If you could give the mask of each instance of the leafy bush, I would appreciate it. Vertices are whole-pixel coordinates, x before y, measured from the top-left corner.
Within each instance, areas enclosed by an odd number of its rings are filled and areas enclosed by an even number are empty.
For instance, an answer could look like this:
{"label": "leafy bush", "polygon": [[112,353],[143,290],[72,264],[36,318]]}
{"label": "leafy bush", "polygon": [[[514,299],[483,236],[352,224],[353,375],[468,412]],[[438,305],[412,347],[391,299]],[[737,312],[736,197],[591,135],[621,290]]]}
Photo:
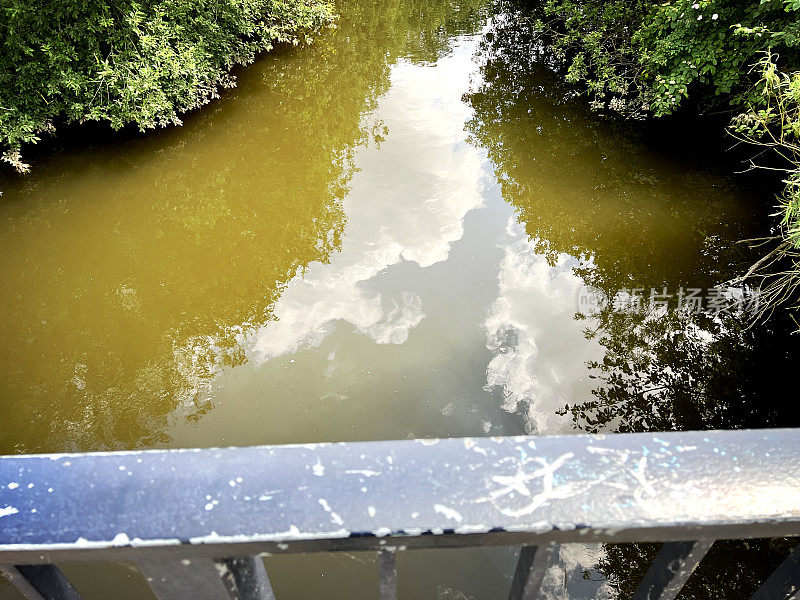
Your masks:
{"label": "leafy bush", "polygon": [[750,69],[761,53],[770,49],[781,52],[784,63],[792,67],[800,66],[800,22],[795,14],[800,8],[800,0],[674,0],[664,3],[640,0],[545,0],[537,26],[549,39],[550,46],[566,64],[568,81],[586,84],[596,108],[604,107],[629,116],[668,115],[689,99],[702,108],[727,104],[737,107],[752,98],[753,79]]}
{"label": "leafy bush", "polygon": [[23,172],[28,169],[19,152],[24,144],[38,142],[42,133],[53,131],[57,122],[106,121],[116,130],[132,122],[142,130],[179,122],[179,114],[206,103],[217,96],[219,88],[234,84],[228,72],[233,65],[252,62],[258,52],[269,50],[274,42],[311,42],[310,32],[332,23],[332,7],[323,0],[124,0],[116,2],[101,0],[46,0],[37,4],[24,0],[0,0],[0,150],[3,160]]}
{"label": "leafy bush", "polygon": [[770,312],[775,306],[794,300],[800,287],[800,71],[785,73],[779,69],[776,56],[767,51],[754,70],[760,77],[754,88],[753,98],[733,120],[730,129],[733,134],[749,143],[765,147],[781,158],[785,166],[784,191],[781,200],[781,227],[783,240],[781,244],[750,269],[749,275],[762,275],[767,282],[761,291],[764,295],[766,311]]}

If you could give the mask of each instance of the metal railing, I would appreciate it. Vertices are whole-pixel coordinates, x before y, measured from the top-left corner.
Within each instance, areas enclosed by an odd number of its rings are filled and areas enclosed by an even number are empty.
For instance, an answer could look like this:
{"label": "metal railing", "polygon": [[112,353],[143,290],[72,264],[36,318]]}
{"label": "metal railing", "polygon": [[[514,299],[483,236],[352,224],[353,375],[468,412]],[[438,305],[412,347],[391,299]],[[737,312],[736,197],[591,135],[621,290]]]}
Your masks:
{"label": "metal railing", "polygon": [[[0,570],[28,599],[73,600],[80,596],[54,563],[82,561],[135,562],[158,599],[261,600],[275,598],[261,556],[290,553],[369,550],[379,552],[380,599],[396,599],[395,552],[416,549],[501,545],[522,547],[510,591],[498,589],[498,597],[535,599],[556,544],[603,542],[665,542],[633,599],[673,599],[716,539],[800,536],[800,430],[749,431],[480,438],[49,455],[0,456]],[[800,582],[800,550],[795,550],[753,597],[774,599],[791,597]]]}

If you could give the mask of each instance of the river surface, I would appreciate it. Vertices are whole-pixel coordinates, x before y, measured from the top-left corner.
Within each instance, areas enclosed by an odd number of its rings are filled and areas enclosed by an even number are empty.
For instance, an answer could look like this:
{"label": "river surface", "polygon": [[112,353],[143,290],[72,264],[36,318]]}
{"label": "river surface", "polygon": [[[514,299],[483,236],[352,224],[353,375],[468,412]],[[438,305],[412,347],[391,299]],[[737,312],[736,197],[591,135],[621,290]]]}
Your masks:
{"label": "river surface", "polygon": [[[795,425],[780,390],[799,347],[780,318],[748,328],[749,320],[732,310],[713,308],[714,290],[758,258],[736,241],[766,234],[771,194],[729,177],[699,154],[674,149],[697,144],[685,131],[663,141],[637,134],[636,127],[597,120],[550,70],[519,19],[494,14],[479,0],[396,1],[384,7],[360,0],[340,2],[340,25],[305,48],[280,49],[237,73],[239,86],[177,127],[145,135],[70,133],[36,154],[31,176],[0,178],[0,409],[0,453],[234,445],[591,431]],[[400,558],[400,597],[464,600],[502,596],[515,560],[512,550],[408,553]],[[349,555],[268,559],[278,598],[374,598],[377,582],[373,556]],[[563,549],[544,582],[553,598],[614,598],[613,559],[602,547]],[[124,565],[99,578],[84,567],[65,567],[88,598],[149,598],[142,580]],[[700,311],[636,311],[611,303],[586,311],[604,298],[668,295],[673,303],[688,289],[702,290]],[[16,597],[0,584],[0,598]]]}

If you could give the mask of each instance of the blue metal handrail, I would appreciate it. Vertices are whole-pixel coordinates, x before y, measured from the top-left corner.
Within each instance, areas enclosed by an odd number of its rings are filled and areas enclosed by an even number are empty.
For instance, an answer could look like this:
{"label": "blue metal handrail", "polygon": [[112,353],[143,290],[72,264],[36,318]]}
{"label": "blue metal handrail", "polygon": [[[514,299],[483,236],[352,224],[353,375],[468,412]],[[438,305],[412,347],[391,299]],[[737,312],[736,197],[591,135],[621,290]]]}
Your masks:
{"label": "blue metal handrail", "polygon": [[[0,456],[0,569],[29,599],[79,597],[53,563],[63,561],[136,561],[158,598],[274,598],[260,555],[361,549],[380,552],[381,598],[396,597],[395,551],[404,549],[493,545],[523,546],[511,591],[511,598],[533,598],[556,543],[664,541],[663,548],[634,598],[673,598],[715,539],[800,536],[800,430],[771,430],[479,438],[46,455]],[[787,589],[800,583],[798,569],[772,585]]]}

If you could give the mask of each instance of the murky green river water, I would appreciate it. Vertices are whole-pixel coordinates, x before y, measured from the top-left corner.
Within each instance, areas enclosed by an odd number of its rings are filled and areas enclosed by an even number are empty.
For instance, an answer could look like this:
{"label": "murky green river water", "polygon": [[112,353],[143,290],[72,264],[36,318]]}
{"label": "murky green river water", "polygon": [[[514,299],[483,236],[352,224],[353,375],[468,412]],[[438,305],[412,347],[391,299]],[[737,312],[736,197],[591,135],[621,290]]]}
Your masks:
{"label": "murky green river water", "polygon": [[[308,48],[277,51],[238,73],[239,87],[177,127],[144,136],[74,139],[41,153],[31,176],[0,180],[0,366],[0,453],[387,439],[438,436],[570,432],[578,428],[658,429],[795,425],[779,390],[799,347],[779,320],[745,330],[741,319],[713,312],[707,289],[730,278],[755,258],[734,241],[765,234],[770,193],[753,191],[715,171],[700,153],[683,154],[619,126],[597,121],[540,61],[530,61],[537,48],[514,23],[489,18],[489,6],[477,0],[375,3],[353,0],[340,3],[340,26]],[[514,563],[512,551],[410,553],[400,561],[402,597],[457,599],[496,597]],[[279,598],[365,598],[375,596],[375,564],[368,555],[270,559],[268,564]],[[673,294],[702,288],[705,305],[699,314],[643,318],[610,308],[577,320],[581,301],[626,289]],[[607,596],[602,576],[586,582],[577,563],[601,549],[578,549],[554,566],[545,584],[574,598]],[[142,582],[122,567],[101,580],[81,567],[70,572],[89,598],[147,598]]]}

